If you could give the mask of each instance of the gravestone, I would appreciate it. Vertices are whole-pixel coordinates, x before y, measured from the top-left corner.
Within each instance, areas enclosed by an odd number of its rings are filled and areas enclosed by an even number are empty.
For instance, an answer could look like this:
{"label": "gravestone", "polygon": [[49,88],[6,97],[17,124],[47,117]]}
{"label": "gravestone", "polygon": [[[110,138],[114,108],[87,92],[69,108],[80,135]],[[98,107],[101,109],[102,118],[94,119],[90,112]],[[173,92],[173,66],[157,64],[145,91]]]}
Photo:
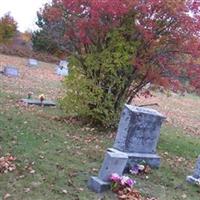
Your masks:
{"label": "gravestone", "polygon": [[68,63],[69,65],[68,61],[62,60],[61,60],[59,64],[59,66],[63,67],[64,68],[68,68]]}
{"label": "gravestone", "polygon": [[4,67],[3,73],[5,76],[12,77],[18,77],[19,76],[19,72],[17,68],[13,66],[8,66]]}
{"label": "gravestone", "polygon": [[35,59],[28,59],[28,66],[31,67],[38,67],[38,61]]}
{"label": "gravestone", "polygon": [[160,163],[160,157],[156,153],[156,149],[160,134],[160,130],[162,123],[165,118],[164,116],[155,110],[148,108],[138,107],[130,105],[126,105],[122,113],[118,128],[116,139],[112,149],[111,150],[115,152],[123,152],[127,153],[129,158],[128,165],[133,165],[144,160],[146,163],[152,167],[159,167]]}
{"label": "gravestone", "polygon": [[126,169],[128,169],[134,165],[139,163],[144,160],[149,166],[154,167],[160,167],[160,157],[156,154],[156,149],[160,134],[160,129],[165,117],[161,114],[155,110],[148,108],[137,107],[129,105],[125,105],[124,109],[122,113],[118,128],[117,134],[113,148],[108,149],[102,166],[99,172],[98,177],[91,177],[88,183],[90,189],[96,192],[100,192],[104,191],[110,187],[109,178],[112,173],[116,173],[121,176]]}
{"label": "gravestone", "polygon": [[56,74],[59,75],[64,76],[68,76],[69,73],[68,66],[69,63],[67,61],[63,60],[61,60],[59,64],[56,68]]}
{"label": "gravestone", "polygon": [[195,169],[192,176],[187,176],[187,179],[186,180],[190,183],[200,185],[200,155],[197,160]]}
{"label": "gravestone", "polygon": [[46,106],[56,106],[56,103],[52,101],[48,100],[44,100],[42,103],[40,100],[34,99],[22,99],[19,101],[27,105],[31,105]]}
{"label": "gravestone", "polygon": [[123,152],[118,153],[114,152],[108,150],[106,153],[105,158],[103,162],[102,166],[99,172],[98,177],[93,176],[89,179],[88,183],[88,187],[93,191],[99,193],[109,189],[110,185],[110,177],[113,173],[117,173],[120,177],[122,175],[126,166],[128,158],[127,154],[121,153]]}

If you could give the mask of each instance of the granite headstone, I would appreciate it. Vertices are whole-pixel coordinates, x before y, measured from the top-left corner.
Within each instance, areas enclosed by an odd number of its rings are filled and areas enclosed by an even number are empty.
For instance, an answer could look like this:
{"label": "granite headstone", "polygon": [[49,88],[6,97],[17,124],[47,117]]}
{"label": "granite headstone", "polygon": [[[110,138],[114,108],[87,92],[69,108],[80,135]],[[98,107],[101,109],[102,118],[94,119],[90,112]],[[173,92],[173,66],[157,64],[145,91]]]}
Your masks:
{"label": "granite headstone", "polygon": [[160,157],[156,153],[156,149],[160,134],[160,130],[162,123],[165,118],[164,116],[155,110],[148,108],[138,107],[130,105],[126,105],[122,113],[118,128],[117,135],[113,147],[113,151],[124,152],[128,153],[129,157],[129,164],[134,164],[144,160],[152,167],[159,167],[160,163]]}

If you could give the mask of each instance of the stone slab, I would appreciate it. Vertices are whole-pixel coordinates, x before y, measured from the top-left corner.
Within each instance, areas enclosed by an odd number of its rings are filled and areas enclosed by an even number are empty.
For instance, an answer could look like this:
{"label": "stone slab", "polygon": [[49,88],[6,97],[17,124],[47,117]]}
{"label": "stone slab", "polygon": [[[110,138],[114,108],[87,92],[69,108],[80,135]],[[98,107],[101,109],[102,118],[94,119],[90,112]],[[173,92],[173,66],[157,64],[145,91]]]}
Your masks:
{"label": "stone slab", "polygon": [[128,158],[127,154],[126,154],[122,152],[113,152],[108,150],[106,153],[103,163],[99,172],[98,177],[102,180],[106,182],[110,182],[109,181],[111,174],[116,173],[121,176],[123,173],[127,164]]}
{"label": "stone slab", "polygon": [[38,61],[35,59],[28,59],[28,66],[31,67],[38,67]]}
{"label": "stone slab", "polygon": [[[143,161],[148,164],[151,168],[158,168],[160,167],[160,163],[161,161],[160,156],[159,156],[156,154],[139,153],[138,153],[126,153],[128,157],[128,160],[126,165],[126,169],[128,169],[132,166],[136,164],[138,164],[142,162]],[[108,150],[116,153],[120,153],[122,152],[118,150],[113,148],[109,148]]]}
{"label": "stone slab", "polygon": [[92,190],[93,192],[100,193],[105,191],[109,189],[110,189],[110,183],[108,182],[102,181],[100,178],[94,176],[90,177],[90,178],[88,182],[88,188]]}
{"label": "stone slab", "polygon": [[113,147],[123,152],[136,153],[141,153],[154,154],[156,153],[156,149],[160,134],[160,130],[162,123],[165,118],[164,116],[155,110],[149,108],[135,107],[137,106],[128,105],[126,104],[121,115],[116,138]]}
{"label": "stone slab", "polygon": [[19,72],[17,68],[13,66],[6,66],[5,68],[4,66],[3,73],[4,75],[10,77],[18,77],[19,76]]}
{"label": "stone slab", "polygon": [[56,103],[52,101],[44,100],[42,104],[41,101],[36,99],[21,99],[20,101],[26,104],[31,105],[46,106],[56,106]]}

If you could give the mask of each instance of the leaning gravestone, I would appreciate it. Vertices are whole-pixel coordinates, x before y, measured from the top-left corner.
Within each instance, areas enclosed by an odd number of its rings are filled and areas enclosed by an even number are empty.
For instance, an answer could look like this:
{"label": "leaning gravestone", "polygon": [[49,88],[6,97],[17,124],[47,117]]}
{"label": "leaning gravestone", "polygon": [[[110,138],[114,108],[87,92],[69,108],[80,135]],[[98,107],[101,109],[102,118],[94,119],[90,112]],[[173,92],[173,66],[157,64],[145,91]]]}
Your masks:
{"label": "leaning gravestone", "polygon": [[195,169],[192,176],[187,176],[187,179],[186,180],[190,183],[200,185],[200,155],[197,160]]}
{"label": "leaning gravestone", "polygon": [[68,66],[69,63],[67,61],[63,60],[61,60],[59,64],[56,68],[56,74],[59,75],[64,76],[68,76],[69,73]]}
{"label": "leaning gravestone", "polygon": [[156,154],[156,149],[160,134],[160,130],[162,123],[165,118],[164,116],[155,110],[148,108],[138,107],[130,105],[126,105],[122,113],[119,125],[115,142],[112,149],[109,149],[115,152],[123,152],[127,153],[129,158],[128,165],[133,165],[138,163],[144,161],[149,165],[156,168],[160,166],[160,157]]}
{"label": "leaning gravestone", "polygon": [[19,72],[17,68],[13,66],[8,66],[4,67],[3,73],[5,76],[12,77],[18,77],[19,76]]}
{"label": "leaning gravestone", "polygon": [[93,191],[99,193],[109,189],[110,185],[110,178],[111,174],[116,173],[120,176],[122,175],[126,166],[128,158],[127,154],[125,154],[121,152],[120,153],[110,152],[109,149],[106,153],[104,161],[98,175],[98,177],[93,176],[89,179],[88,183],[88,187]]}
{"label": "leaning gravestone", "polygon": [[28,66],[31,67],[38,67],[38,61],[35,59],[28,59]]}

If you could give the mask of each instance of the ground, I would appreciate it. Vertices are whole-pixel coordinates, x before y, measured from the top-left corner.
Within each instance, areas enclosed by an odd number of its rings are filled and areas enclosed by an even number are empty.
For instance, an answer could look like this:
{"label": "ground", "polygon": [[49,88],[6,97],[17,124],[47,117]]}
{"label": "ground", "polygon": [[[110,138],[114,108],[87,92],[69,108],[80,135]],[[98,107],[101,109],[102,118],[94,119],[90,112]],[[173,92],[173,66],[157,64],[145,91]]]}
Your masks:
{"label": "ground", "polygon": [[[49,99],[57,100],[62,94],[62,78],[55,75],[55,64],[51,64],[40,62],[39,68],[27,68],[27,59],[1,55],[0,54],[1,68],[6,64],[12,64],[17,66],[20,71],[20,78],[8,78],[0,74],[0,157],[10,154],[16,157],[16,171],[0,174],[0,199],[21,200],[60,200],[64,199],[75,200],[115,200],[116,196],[110,192],[101,195],[97,195],[87,189],[87,181],[91,175],[96,175],[103,159],[106,149],[112,146],[116,133],[100,132],[90,127],[86,127],[71,121],[64,120],[60,121],[58,116],[65,116],[59,108],[27,107],[19,103],[18,100],[27,96],[28,92],[34,92],[33,97],[38,98],[38,95],[42,93]],[[181,97],[175,95],[168,97],[162,94],[154,94],[157,96],[150,99],[135,99],[135,103],[139,105],[151,102],[160,104],[156,108],[166,115],[167,119],[161,130],[161,136],[158,147],[158,152],[161,156],[162,160],[161,166],[159,170],[152,170],[150,174],[144,176],[132,177],[137,180],[136,188],[142,192],[143,196],[156,197],[162,200],[199,200],[200,192],[200,187],[188,185],[185,180],[186,176],[191,174],[197,157],[200,153],[200,131],[199,120],[200,114],[199,110],[200,102],[200,98],[192,95],[188,95]]]}

